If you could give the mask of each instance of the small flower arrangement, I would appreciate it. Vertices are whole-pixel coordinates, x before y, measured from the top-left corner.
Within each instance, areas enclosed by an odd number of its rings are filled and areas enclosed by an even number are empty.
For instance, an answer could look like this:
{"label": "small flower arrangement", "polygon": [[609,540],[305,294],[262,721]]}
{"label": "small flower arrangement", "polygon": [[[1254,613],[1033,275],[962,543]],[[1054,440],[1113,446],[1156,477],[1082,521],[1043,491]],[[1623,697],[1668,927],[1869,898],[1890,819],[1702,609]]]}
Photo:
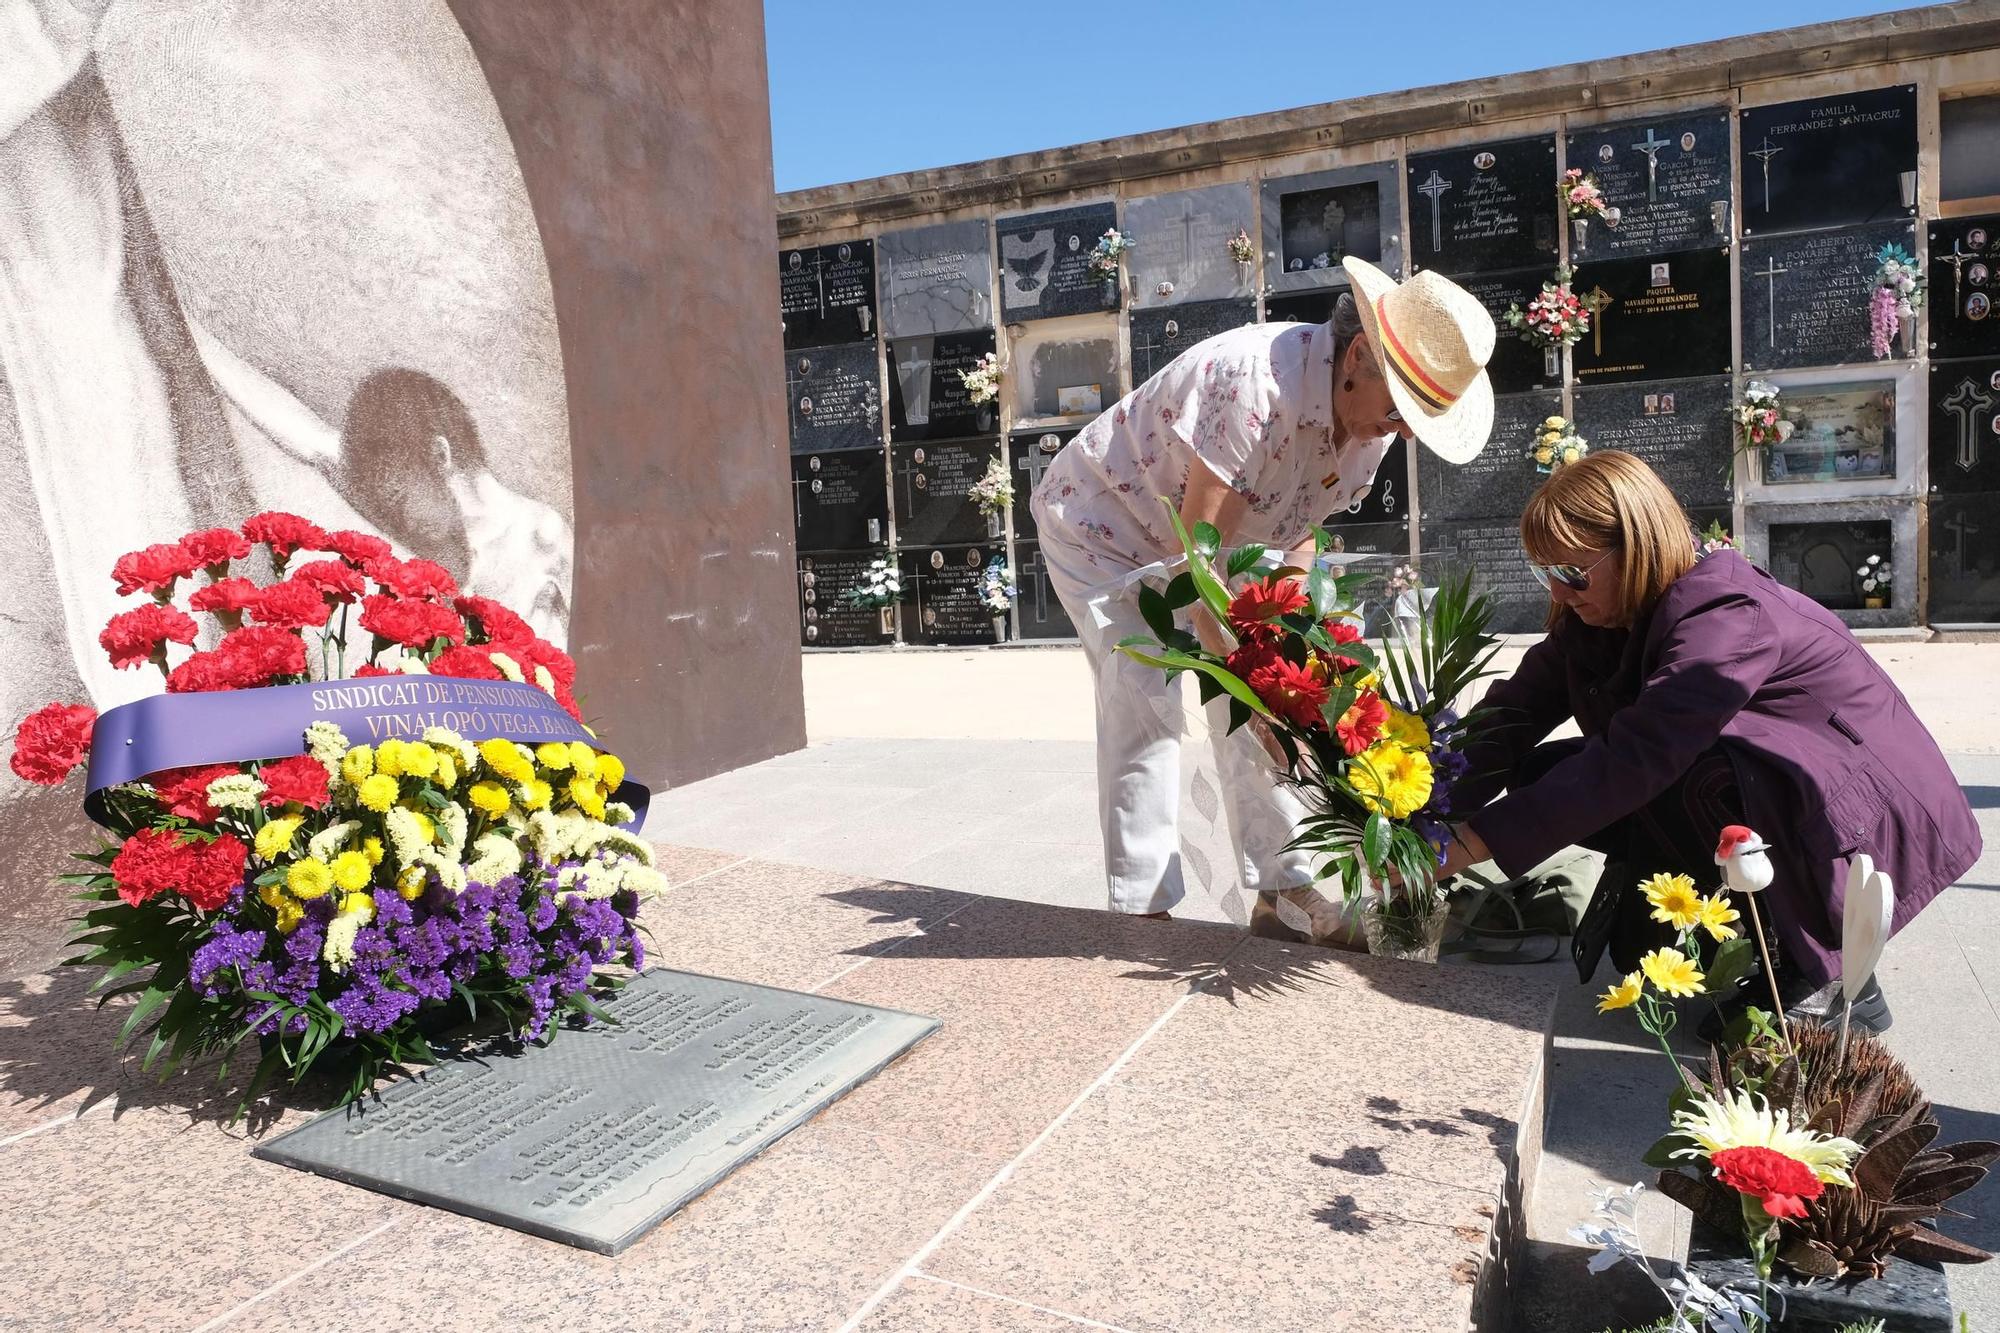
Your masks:
{"label": "small flower arrangement", "polygon": [[1575,463],[1588,452],[1588,442],[1576,432],[1574,424],[1561,416],[1550,416],[1538,427],[1530,453],[1538,472],[1544,475],[1551,474],[1560,467]]}
{"label": "small flower arrangement", "polygon": [[1871,598],[1887,598],[1894,578],[1890,561],[1879,555],[1870,555],[1856,572],[1860,580],[1864,595]]}
{"label": "small flower arrangement", "polygon": [[[1780,390],[1775,386],[1762,380],[1752,380],[1745,387],[1743,398],[1732,411],[1736,426],[1737,441],[1736,454],[1746,453],[1789,441],[1797,425],[1780,406]],[[1730,471],[1735,470],[1732,456]]]}
{"label": "small flower arrangement", "polygon": [[1121,257],[1135,246],[1135,242],[1121,233],[1115,227],[1106,231],[1099,239],[1090,257],[1090,266],[1092,273],[1101,278],[1114,279],[1119,275]]}
{"label": "small flower arrangement", "polygon": [[1871,349],[1878,360],[1890,355],[1893,340],[1901,330],[1913,327],[1914,316],[1926,297],[1926,284],[1915,258],[1897,244],[1889,243],[1878,252],[1878,268],[1870,298]]}
{"label": "small flower arrangement", "polygon": [[[1694,1091],[1666,1039],[1678,1023],[1673,1001],[1723,992],[1743,977],[1755,963],[1752,947],[1735,926],[1741,917],[1724,893],[1699,894],[1690,876],[1657,874],[1640,883],[1639,890],[1652,910],[1650,919],[1673,927],[1679,934],[1674,946],[1654,950],[1641,958],[1641,967],[1604,992],[1598,1003],[1599,1014],[1632,1008],[1642,1029],[1654,1037],[1680,1073],[1684,1089]],[[1701,960],[1700,937],[1704,932],[1720,946],[1705,972]]]}
{"label": "small flower arrangement", "polygon": [[1699,548],[1701,554],[1706,555],[1722,550],[1731,550],[1736,549],[1733,537],[1722,525],[1719,519],[1711,519],[1707,527],[1700,533]]}
{"label": "small flower arrangement", "polygon": [[1226,246],[1230,258],[1240,264],[1248,264],[1254,261],[1256,252],[1254,244],[1246,229],[1239,228],[1237,232],[1226,240]]}
{"label": "small flower arrangement", "polygon": [[1540,294],[1524,309],[1516,302],[1504,313],[1505,322],[1525,340],[1536,346],[1545,348],[1574,344],[1591,330],[1592,308],[1571,291],[1572,270],[1567,266],[1559,266],[1552,280],[1544,283]]}
{"label": "small flower arrangement", "polygon": [[1005,615],[1012,607],[1018,594],[1012,571],[1003,557],[996,556],[988,562],[981,576],[980,591],[981,601],[993,616]]}
{"label": "small flower arrangement", "polygon": [[995,456],[989,463],[984,475],[969,489],[969,496],[981,513],[990,517],[1003,513],[1014,501],[1013,485],[1004,458]]}
{"label": "small flower arrangement", "polygon": [[962,385],[967,391],[970,402],[975,405],[984,404],[997,398],[1002,376],[1001,366],[997,352],[988,352],[983,355],[972,369],[958,372]]}
{"label": "small flower arrangement", "polygon": [[864,573],[861,582],[847,592],[845,600],[850,606],[867,609],[885,609],[899,602],[902,595],[899,570],[886,559],[874,559]]}
{"label": "small flower arrangement", "polygon": [[1559,199],[1570,218],[1605,218],[1609,210],[1595,176],[1576,168],[1568,168],[1559,187]]}

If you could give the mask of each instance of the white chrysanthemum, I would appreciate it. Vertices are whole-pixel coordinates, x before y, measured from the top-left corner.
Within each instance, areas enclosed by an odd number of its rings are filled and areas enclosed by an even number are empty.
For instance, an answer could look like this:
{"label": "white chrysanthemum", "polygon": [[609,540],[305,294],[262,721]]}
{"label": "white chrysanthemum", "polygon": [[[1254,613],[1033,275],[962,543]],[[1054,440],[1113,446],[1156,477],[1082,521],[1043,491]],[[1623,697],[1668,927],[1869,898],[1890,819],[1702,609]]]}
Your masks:
{"label": "white chrysanthemum", "polygon": [[1677,1158],[1703,1158],[1728,1149],[1752,1146],[1768,1148],[1808,1166],[1822,1183],[1851,1187],[1853,1183],[1846,1169],[1861,1150],[1859,1144],[1849,1139],[1822,1135],[1810,1130],[1791,1128],[1787,1109],[1773,1109],[1753,1094],[1728,1092],[1719,1100],[1700,1097],[1692,1108],[1674,1113],[1674,1131],[1694,1140],[1695,1146],[1678,1149],[1672,1155]]}
{"label": "white chrysanthemum", "polygon": [[630,823],[635,819],[636,813],[630,805],[620,802],[608,802],[605,808],[604,822],[614,826],[618,826]]}
{"label": "white chrysanthemum", "polygon": [[218,809],[256,809],[266,788],[262,780],[251,775],[238,773],[222,776],[211,782],[206,789],[205,796],[209,804]]}
{"label": "white chrysanthemum", "polygon": [[464,807],[454,803],[448,803],[438,811],[435,821],[438,833],[438,843],[441,854],[455,861],[463,856],[468,832],[468,819]]}
{"label": "white chrysanthemum", "polygon": [[510,655],[499,652],[490,652],[488,656],[489,661],[499,670],[506,679],[514,683],[525,683],[525,678],[519,663]]}
{"label": "white chrysanthemum", "polygon": [[361,829],[361,823],[349,820],[336,823],[314,835],[308,840],[308,856],[329,862],[346,846],[347,840]]}
{"label": "white chrysanthemum", "polygon": [[365,919],[358,914],[340,914],[327,924],[322,956],[327,965],[337,972],[343,971],[355,960],[355,938]]}
{"label": "white chrysanthemum", "polygon": [[429,841],[420,822],[415,814],[399,806],[393,806],[385,814],[385,829],[397,862],[405,866],[420,863],[420,854],[429,849]]}

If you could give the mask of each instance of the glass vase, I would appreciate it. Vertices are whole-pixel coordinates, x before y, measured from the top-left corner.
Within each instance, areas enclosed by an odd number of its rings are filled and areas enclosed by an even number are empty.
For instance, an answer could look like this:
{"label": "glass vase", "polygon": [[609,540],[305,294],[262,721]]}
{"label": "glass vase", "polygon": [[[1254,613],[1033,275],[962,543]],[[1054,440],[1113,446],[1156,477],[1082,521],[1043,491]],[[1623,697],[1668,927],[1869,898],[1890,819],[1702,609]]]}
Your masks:
{"label": "glass vase", "polygon": [[1446,927],[1450,917],[1448,904],[1434,888],[1428,888],[1414,895],[1398,892],[1371,899],[1364,912],[1364,933],[1370,955],[1416,962],[1437,963]]}

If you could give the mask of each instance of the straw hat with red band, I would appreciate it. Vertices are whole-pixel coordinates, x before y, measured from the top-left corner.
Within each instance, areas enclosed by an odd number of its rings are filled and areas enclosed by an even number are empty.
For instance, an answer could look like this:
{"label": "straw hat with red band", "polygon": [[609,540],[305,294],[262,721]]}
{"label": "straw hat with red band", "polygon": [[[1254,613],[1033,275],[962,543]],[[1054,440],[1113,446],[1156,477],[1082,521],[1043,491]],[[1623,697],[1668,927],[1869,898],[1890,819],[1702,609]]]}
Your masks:
{"label": "straw hat with red band", "polygon": [[1363,327],[1384,371],[1393,401],[1416,437],[1446,461],[1459,465],[1475,458],[1487,442],[1493,419],[1493,393],[1485,367],[1494,349],[1496,334],[1492,317],[1478,300],[1443,276],[1425,269],[1401,285],[1370,262],[1349,256],[1341,262],[1351,281]]}

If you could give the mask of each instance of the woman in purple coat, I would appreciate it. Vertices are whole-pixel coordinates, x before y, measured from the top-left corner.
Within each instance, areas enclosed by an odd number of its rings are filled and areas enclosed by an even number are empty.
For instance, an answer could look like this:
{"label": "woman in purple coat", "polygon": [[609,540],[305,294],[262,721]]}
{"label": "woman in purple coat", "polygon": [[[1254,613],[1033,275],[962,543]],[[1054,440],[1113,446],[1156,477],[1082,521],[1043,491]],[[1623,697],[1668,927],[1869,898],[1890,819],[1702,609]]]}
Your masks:
{"label": "woman in purple coat", "polygon": [[[1552,596],[1548,635],[1483,702],[1494,710],[1455,804],[1467,813],[1442,873],[1490,858],[1516,876],[1568,845],[1604,851],[1607,871],[1577,930],[1574,955],[1587,983],[1607,945],[1620,972],[1633,970],[1642,952],[1670,940],[1668,928],[1651,921],[1637,881],[1658,872],[1690,874],[1705,888],[1720,884],[1713,857],[1722,827],[1747,823],[1769,842],[1776,879],[1764,896],[1766,923],[1776,936],[1780,990],[1790,1007],[1837,978],[1846,863],[1864,851],[1894,880],[1893,932],[1973,864],[1982,849],[1976,820],[1942,754],[1901,693],[1837,617],[1726,549],[1698,556],[1684,510],[1659,476],[1630,454],[1602,451],[1559,470],[1529,502],[1520,526],[1531,567]],[[1856,1000],[1855,1021],[1876,1030],[1888,1025],[1888,1010],[1873,980]],[[1548,742],[1548,734],[1573,717],[1583,737]]]}

